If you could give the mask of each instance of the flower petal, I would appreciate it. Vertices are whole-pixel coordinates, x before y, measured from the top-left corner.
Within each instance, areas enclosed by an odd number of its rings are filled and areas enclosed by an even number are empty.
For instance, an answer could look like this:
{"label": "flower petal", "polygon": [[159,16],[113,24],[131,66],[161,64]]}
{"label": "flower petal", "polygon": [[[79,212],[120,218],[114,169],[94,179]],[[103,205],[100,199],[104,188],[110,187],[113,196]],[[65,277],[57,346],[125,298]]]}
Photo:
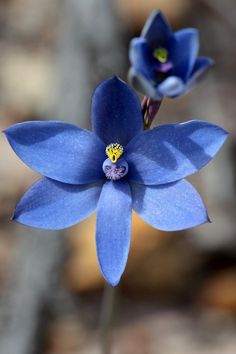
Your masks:
{"label": "flower petal", "polygon": [[99,200],[97,210],[96,242],[97,246],[97,254],[101,270],[107,282],[113,286],[117,285],[120,280],[120,278],[124,271],[127,261],[130,245],[131,229],[132,207],[132,202],[130,188],[127,182],[123,181],[117,181],[115,182],[108,182],[104,184]]}
{"label": "flower petal", "polygon": [[131,180],[149,185],[163,184],[173,182],[183,178],[196,172],[211,160],[223,144],[228,134],[225,130],[218,126],[204,121],[198,121],[196,120],[178,124],[161,125],[151,130],[145,132],[134,138],[126,148],[124,156],[129,166],[128,176]]}
{"label": "flower petal", "polygon": [[91,184],[87,185],[74,185],[58,182],[47,178],[43,178],[34,184],[24,195],[16,207],[13,218],[16,221],[25,225],[42,229],[55,230],[63,229],[73,225],[81,221],[92,213],[96,208],[99,197],[101,191],[102,183]]}
{"label": "flower petal", "polygon": [[201,224],[209,221],[208,215],[206,209],[200,196],[190,183],[185,180],[182,180],[177,182],[158,186],[148,186],[132,183],[131,186],[133,201],[133,208],[147,223],[156,228],[166,231],[174,231],[181,230],[197,226]]}
{"label": "flower petal", "polygon": [[198,81],[202,79],[202,78],[206,73],[210,67],[211,66],[215,63],[214,62],[211,58],[205,57],[198,57],[195,64],[191,75],[188,81],[187,82],[187,90],[190,90]]}
{"label": "flower petal", "polygon": [[105,145],[92,133],[65,122],[53,121],[44,122],[42,121],[35,121],[16,124],[7,129],[5,132],[9,142],[16,154],[30,167],[41,174],[56,180],[67,183],[76,184],[91,183],[103,178],[102,164],[105,159]]}
{"label": "flower petal", "polygon": [[139,92],[155,100],[161,100],[163,97],[151,83],[151,81],[146,79],[145,77],[137,73],[137,71],[132,67],[131,67],[128,74],[128,78],[130,85],[134,88]]}
{"label": "flower petal", "polygon": [[137,37],[139,38],[135,38],[130,42],[129,53],[130,61],[132,65],[135,70],[146,78],[155,82],[157,79],[157,75],[156,66],[157,62],[152,54],[151,50],[146,40],[147,39],[145,39],[141,37]]}
{"label": "flower petal", "polygon": [[92,122],[94,133],[107,144],[114,143],[119,143],[124,146],[136,135],[143,130],[143,121],[141,107],[138,98],[129,87],[129,86],[119,79],[115,77],[114,78],[104,81],[96,88],[92,100]]}
{"label": "flower petal", "polygon": [[185,81],[188,78],[192,71],[197,58],[199,47],[199,39],[198,32],[196,29],[189,28],[183,29],[176,32],[174,34],[173,42],[171,47],[170,58],[169,58],[172,62],[174,66],[172,72],[172,76],[177,76],[181,78]]}
{"label": "flower petal", "polygon": [[185,90],[185,85],[183,81],[183,80],[178,77],[174,76],[170,76],[161,83],[158,87],[158,91],[160,94],[161,95],[170,97],[174,98],[175,97],[183,94]]}
{"label": "flower petal", "polygon": [[146,22],[141,34],[142,37],[144,37],[152,48],[160,47],[166,44],[166,43],[172,35],[172,31],[169,24],[167,20],[164,16],[160,11],[154,11],[149,17]]}

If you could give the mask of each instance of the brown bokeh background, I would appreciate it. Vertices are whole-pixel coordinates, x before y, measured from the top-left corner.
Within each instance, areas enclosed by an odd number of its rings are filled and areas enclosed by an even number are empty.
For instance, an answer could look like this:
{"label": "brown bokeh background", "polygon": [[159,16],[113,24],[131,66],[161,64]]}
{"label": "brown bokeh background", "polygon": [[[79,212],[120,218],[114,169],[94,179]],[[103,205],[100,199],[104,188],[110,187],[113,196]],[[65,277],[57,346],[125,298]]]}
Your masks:
{"label": "brown bokeh background", "polygon": [[[201,44],[200,54],[212,57],[217,63],[202,83],[186,96],[175,100],[166,99],[161,106],[156,123],[178,122],[193,119],[204,119],[221,125],[230,132],[230,137],[219,154],[210,164],[191,179],[201,194],[208,208],[212,223],[185,232],[171,233],[160,232],[150,227],[134,214],[131,249],[127,267],[118,290],[112,329],[112,354],[193,354],[197,353],[234,354],[236,350],[236,286],[235,157],[236,109],[235,100],[236,84],[235,63],[236,5],[234,0],[199,0],[195,1],[179,0],[96,0],[0,0],[0,126],[2,130],[15,123],[27,120],[60,119],[86,127],[90,126],[89,118],[90,98],[95,86],[102,80],[116,74],[125,80],[129,66],[128,57],[128,47],[131,37],[138,36],[147,17],[152,10],[161,9],[169,19],[173,28],[199,27]],[[23,164],[11,150],[2,133],[0,142],[0,354],[100,354],[101,308],[104,284],[97,262],[94,236],[95,230],[95,215],[65,232],[46,232],[29,229],[10,221],[11,214],[19,198],[38,176]]]}

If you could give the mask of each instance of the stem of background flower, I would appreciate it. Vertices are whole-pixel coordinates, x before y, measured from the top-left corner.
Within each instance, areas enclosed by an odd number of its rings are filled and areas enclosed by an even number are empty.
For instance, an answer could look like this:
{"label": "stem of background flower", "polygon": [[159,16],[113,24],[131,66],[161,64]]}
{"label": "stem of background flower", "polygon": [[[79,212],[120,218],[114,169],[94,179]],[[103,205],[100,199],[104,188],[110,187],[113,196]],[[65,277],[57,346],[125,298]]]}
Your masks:
{"label": "stem of background flower", "polygon": [[149,97],[145,96],[142,101],[142,108],[144,123],[144,129],[146,130],[150,128],[153,121],[158,112],[162,102],[162,100],[154,100]]}
{"label": "stem of background flower", "polygon": [[115,312],[116,303],[118,292],[118,286],[114,288],[107,284],[106,283],[104,290],[102,302],[101,315],[100,321],[101,339],[101,344],[102,354],[111,354],[112,340],[112,331],[113,323]]}

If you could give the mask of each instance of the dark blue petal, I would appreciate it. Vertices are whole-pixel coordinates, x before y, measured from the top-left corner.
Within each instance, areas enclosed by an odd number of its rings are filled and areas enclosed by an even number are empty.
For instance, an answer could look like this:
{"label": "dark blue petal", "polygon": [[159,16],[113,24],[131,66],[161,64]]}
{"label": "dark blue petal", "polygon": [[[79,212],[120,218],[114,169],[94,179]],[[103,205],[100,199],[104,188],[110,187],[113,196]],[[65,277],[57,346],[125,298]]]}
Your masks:
{"label": "dark blue petal", "polygon": [[124,146],[136,135],[143,130],[143,121],[141,107],[138,98],[129,87],[129,86],[119,79],[115,77],[114,78],[104,81],[97,87],[93,95],[91,111],[92,115],[92,124],[95,134],[107,144],[114,143],[119,143]]}
{"label": "dark blue petal", "polygon": [[174,76],[170,76],[166,79],[159,85],[157,90],[160,95],[171,97],[173,98],[182,95],[185,91],[185,85],[182,79],[178,77]]}
{"label": "dark blue petal", "polygon": [[150,80],[156,81],[156,77],[157,73],[155,66],[156,66],[157,62],[152,54],[151,50],[145,38],[140,37],[138,38],[134,38],[130,43],[129,53],[130,61],[134,69],[139,73],[145,77]]}
{"label": "dark blue petal", "polygon": [[151,47],[154,48],[165,46],[166,43],[170,38],[172,34],[172,31],[169,24],[167,20],[164,16],[160,11],[154,11],[149,17],[146,22],[141,34],[141,36],[145,38],[148,42]]}
{"label": "dark blue petal", "polygon": [[199,47],[199,43],[198,30],[189,28],[187,29],[180,30],[174,33],[173,43],[170,48],[170,58],[169,58],[172,62],[174,66],[172,72],[172,76],[178,76],[184,80],[184,82],[188,78],[192,71],[197,58],[198,51]]}
{"label": "dark blue petal", "polygon": [[133,208],[147,223],[156,228],[166,231],[176,231],[194,227],[209,221],[208,215],[206,209],[200,196],[190,183],[185,180],[182,180],[177,182],[169,184],[157,186],[148,186],[132,183],[131,187],[133,200]]}
{"label": "dark blue petal", "polygon": [[54,230],[63,229],[79,222],[90,215],[96,208],[102,185],[101,183],[86,185],[74,185],[58,182],[47,178],[43,178],[34,184],[24,195],[16,207],[13,219],[22,224],[33,227],[43,229]]}
{"label": "dark blue petal", "polygon": [[105,158],[105,145],[92,133],[67,123],[55,121],[50,121],[46,122],[40,121],[34,121],[32,122],[26,122],[17,124],[10,127],[5,132],[9,142],[16,154],[30,167],[41,174],[56,180],[67,183],[76,184],[91,183],[103,178],[102,164]]}
{"label": "dark blue petal", "polygon": [[154,86],[155,85],[152,85],[151,81],[146,79],[146,78],[138,73],[134,68],[130,68],[128,75],[128,79],[131,86],[135,88],[136,90],[144,95],[153,99],[154,100],[161,100],[163,97]]}
{"label": "dark blue petal", "polygon": [[163,184],[176,181],[194,173],[204,166],[213,158],[224,142],[228,134],[225,130],[218,126],[204,121],[190,121],[180,124],[161,125],[151,130],[145,132],[134,138],[126,148],[124,156],[129,165],[129,171],[128,176],[131,180],[149,185],[154,185]]}
{"label": "dark blue petal", "polygon": [[206,73],[210,67],[211,66],[215,63],[214,62],[211,58],[203,57],[198,57],[195,64],[192,72],[190,77],[187,82],[187,90],[190,90],[194,85],[198,83],[198,81],[202,79],[202,78]]}
{"label": "dark blue petal", "polygon": [[109,182],[104,184],[99,200],[97,210],[96,240],[97,250],[97,254],[101,270],[107,282],[113,286],[117,285],[120,280],[120,278],[124,271],[127,261],[130,245],[131,229],[132,207],[132,202],[130,188],[127,182],[123,181]]}

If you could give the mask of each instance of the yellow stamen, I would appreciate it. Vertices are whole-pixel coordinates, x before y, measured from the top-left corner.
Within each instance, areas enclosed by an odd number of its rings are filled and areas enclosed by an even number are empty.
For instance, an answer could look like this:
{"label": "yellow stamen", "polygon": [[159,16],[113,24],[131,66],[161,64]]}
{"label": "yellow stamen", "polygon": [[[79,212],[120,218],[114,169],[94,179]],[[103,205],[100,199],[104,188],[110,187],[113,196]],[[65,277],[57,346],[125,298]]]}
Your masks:
{"label": "yellow stamen", "polygon": [[112,143],[106,147],[106,153],[109,158],[110,159],[112,163],[116,163],[119,158],[120,158],[123,153],[123,148],[120,144],[116,143]]}
{"label": "yellow stamen", "polygon": [[168,60],[168,52],[166,48],[164,48],[160,47],[160,48],[155,49],[153,53],[153,55],[155,58],[156,59],[162,63],[166,63]]}

